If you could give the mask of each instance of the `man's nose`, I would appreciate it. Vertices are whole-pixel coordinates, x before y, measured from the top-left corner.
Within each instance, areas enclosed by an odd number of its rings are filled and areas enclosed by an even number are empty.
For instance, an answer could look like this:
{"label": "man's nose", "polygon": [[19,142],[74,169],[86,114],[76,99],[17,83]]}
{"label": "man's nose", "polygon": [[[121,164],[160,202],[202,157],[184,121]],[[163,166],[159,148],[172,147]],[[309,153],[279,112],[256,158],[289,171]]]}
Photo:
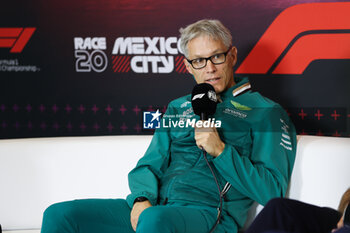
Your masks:
{"label": "man's nose", "polygon": [[207,72],[212,73],[210,72],[215,72],[216,70],[216,68],[215,63],[214,65],[210,59],[207,61],[206,70]]}

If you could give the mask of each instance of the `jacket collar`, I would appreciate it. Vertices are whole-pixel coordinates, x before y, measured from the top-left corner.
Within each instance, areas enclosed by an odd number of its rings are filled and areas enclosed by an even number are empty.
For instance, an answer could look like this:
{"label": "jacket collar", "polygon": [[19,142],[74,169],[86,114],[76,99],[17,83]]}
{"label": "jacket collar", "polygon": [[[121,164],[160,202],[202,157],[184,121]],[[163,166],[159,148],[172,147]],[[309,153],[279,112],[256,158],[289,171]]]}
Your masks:
{"label": "jacket collar", "polygon": [[234,97],[236,97],[247,91],[251,89],[251,86],[249,81],[247,77],[235,77],[235,85],[224,92],[220,94],[221,98]]}

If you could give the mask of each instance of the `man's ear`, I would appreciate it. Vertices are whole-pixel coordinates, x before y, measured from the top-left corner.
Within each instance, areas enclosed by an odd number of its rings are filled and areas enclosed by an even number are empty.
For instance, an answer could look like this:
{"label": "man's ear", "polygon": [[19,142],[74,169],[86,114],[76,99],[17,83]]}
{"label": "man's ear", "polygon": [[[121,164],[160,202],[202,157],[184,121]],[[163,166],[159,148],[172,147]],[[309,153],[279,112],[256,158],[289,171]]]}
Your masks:
{"label": "man's ear", "polygon": [[187,60],[188,59],[184,58],[183,61],[185,65],[188,72],[193,75],[193,74],[192,70],[191,65]]}
{"label": "man's ear", "polygon": [[230,52],[232,59],[233,63],[233,67],[234,67],[237,61],[237,49],[234,45],[231,49],[231,52]]}

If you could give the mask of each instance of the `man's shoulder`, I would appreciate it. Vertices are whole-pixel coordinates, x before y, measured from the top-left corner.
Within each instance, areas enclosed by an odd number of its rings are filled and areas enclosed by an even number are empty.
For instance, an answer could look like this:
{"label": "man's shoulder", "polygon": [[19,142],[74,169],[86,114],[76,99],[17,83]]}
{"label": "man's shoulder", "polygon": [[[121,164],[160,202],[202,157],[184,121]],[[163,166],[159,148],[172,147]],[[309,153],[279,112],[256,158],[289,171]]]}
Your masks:
{"label": "man's shoulder", "polygon": [[177,108],[186,108],[191,107],[191,94],[189,94],[178,98],[171,101],[170,100],[169,106],[171,106]]}
{"label": "man's shoulder", "polygon": [[278,103],[274,101],[269,98],[264,96],[258,92],[252,91],[245,94],[245,98],[244,99],[251,105],[256,108],[267,108],[282,107]]}
{"label": "man's shoulder", "polygon": [[244,94],[244,96],[243,101],[239,101],[240,104],[248,107],[252,116],[260,116],[255,119],[260,122],[262,116],[269,117],[275,116],[276,117],[281,117],[285,118],[287,117],[285,109],[278,103],[274,101],[269,98],[264,96],[258,92],[255,92],[251,91]]}

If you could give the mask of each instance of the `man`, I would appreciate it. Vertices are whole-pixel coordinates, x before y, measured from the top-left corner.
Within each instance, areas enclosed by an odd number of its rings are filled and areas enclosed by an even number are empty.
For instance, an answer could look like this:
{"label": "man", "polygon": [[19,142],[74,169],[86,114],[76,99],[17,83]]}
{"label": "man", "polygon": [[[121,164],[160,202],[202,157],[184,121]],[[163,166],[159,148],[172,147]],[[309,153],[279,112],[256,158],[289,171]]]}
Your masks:
{"label": "man", "polygon": [[[228,29],[216,20],[202,20],[181,29],[181,47],[186,58],[184,62],[188,70],[194,77],[197,83],[208,83],[213,86],[220,101],[213,117],[221,123],[221,127],[205,129],[190,127],[180,128],[162,127],[156,131],[148,149],[137,165],[129,174],[129,184],[131,193],[126,200],[82,200],[55,204],[45,211],[41,233],[66,232],[97,232],[101,233],[116,232],[122,233],[133,232],[162,233],[172,232],[205,233],[213,230],[218,216],[219,198],[216,184],[203,157],[202,148],[210,155],[208,159],[217,178],[224,201],[219,225],[215,228],[215,232],[235,232],[244,224],[249,207],[256,201],[264,205],[273,197],[280,197],[285,194],[295,158],[296,146],[295,130],[287,115],[279,105],[251,90],[247,79],[234,79],[233,68],[237,60],[237,49],[232,44],[232,37]],[[187,95],[171,102],[163,118],[173,121],[200,119],[192,113],[191,96]]]}

